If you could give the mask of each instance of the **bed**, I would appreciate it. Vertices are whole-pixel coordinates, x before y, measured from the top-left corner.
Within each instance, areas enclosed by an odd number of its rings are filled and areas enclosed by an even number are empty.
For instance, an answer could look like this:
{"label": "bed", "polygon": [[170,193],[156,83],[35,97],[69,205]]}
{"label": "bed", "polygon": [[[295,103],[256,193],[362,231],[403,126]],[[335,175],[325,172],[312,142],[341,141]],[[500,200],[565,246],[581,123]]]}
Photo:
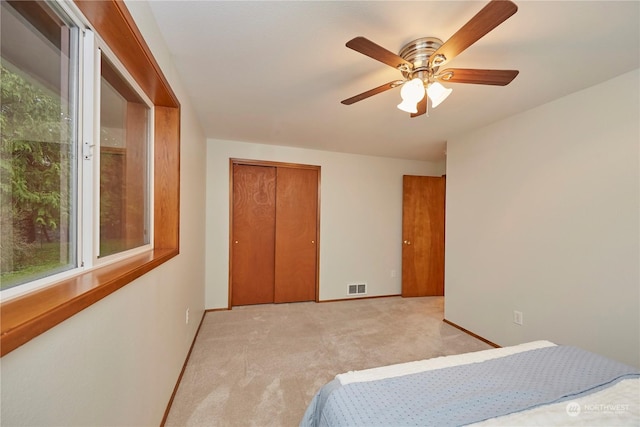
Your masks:
{"label": "bed", "polygon": [[515,346],[424,360],[341,374],[321,388],[312,399],[300,423],[300,427],[342,426],[406,426],[493,425],[517,426],[526,425],[599,425],[603,426],[640,425],[640,370],[575,347],[559,345],[546,341],[536,341]]}

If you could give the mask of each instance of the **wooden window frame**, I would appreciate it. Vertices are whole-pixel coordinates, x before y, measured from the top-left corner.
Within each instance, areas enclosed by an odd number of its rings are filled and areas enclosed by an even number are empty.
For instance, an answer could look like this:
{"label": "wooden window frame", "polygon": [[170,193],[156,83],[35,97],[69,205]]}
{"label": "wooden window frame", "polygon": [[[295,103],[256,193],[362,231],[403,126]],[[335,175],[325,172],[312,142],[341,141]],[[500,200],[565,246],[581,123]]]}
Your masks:
{"label": "wooden window frame", "polygon": [[179,198],[180,156],[180,104],[163,74],[128,10],[122,0],[75,0],[74,2],[87,19],[95,31],[107,44],[154,104],[154,207],[154,250],[79,274],[44,288],[0,304],[0,357],[15,349],[179,254]]}

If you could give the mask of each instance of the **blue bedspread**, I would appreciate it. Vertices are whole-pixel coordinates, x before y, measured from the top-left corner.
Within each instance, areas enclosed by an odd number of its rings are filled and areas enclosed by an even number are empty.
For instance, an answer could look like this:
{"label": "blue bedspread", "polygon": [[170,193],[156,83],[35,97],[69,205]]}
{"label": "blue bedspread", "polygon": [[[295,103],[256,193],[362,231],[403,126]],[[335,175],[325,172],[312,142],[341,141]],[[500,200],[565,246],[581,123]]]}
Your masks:
{"label": "blue bedspread", "polygon": [[636,369],[590,352],[569,346],[553,346],[524,352],[491,360],[379,380],[341,385],[337,379],[326,385],[315,395],[299,426],[308,427],[333,426],[456,426],[469,424],[551,403],[572,399],[607,387],[623,379],[640,376],[640,372]]}

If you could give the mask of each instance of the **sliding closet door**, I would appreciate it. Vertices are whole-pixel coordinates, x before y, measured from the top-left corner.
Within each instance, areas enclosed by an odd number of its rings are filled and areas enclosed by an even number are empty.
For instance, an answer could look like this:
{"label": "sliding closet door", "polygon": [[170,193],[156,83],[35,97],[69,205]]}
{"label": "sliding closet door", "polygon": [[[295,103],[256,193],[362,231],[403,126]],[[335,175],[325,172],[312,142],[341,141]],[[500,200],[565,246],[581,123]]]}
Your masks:
{"label": "sliding closet door", "polygon": [[233,305],[244,305],[274,302],[274,290],[275,224],[276,168],[260,166],[233,164],[233,171],[232,264],[232,272],[231,284]]}
{"label": "sliding closet door", "polygon": [[276,205],[275,276],[275,295],[274,302],[295,302],[315,300],[316,288],[316,282],[318,202],[318,169],[313,169],[277,167]]}

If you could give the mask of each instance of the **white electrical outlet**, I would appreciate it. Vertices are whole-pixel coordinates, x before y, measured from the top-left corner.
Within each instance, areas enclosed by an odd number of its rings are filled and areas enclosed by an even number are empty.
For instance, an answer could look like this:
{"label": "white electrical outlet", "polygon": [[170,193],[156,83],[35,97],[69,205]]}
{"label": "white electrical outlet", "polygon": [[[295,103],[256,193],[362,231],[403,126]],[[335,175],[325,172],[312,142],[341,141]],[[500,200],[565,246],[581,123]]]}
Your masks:
{"label": "white electrical outlet", "polygon": [[189,308],[186,309],[185,318],[185,324],[189,324]]}
{"label": "white electrical outlet", "polygon": [[523,313],[520,311],[514,310],[513,313],[513,321],[514,323],[519,325],[523,325]]}

